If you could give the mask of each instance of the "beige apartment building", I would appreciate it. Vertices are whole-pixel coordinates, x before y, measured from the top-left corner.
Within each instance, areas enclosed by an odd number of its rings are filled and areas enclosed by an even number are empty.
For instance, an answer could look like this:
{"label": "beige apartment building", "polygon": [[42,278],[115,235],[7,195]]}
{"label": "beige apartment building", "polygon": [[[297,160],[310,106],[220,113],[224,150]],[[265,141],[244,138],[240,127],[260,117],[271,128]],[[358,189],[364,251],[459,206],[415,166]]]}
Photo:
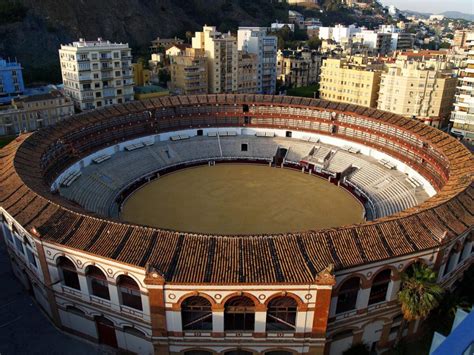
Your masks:
{"label": "beige apartment building", "polygon": [[341,58],[337,59],[335,58],[325,59],[321,67],[320,84],[320,98],[328,100],[353,104],[369,107],[377,107],[377,102],[378,92],[383,65],[374,59],[360,56]]}
{"label": "beige apartment building", "polygon": [[439,127],[443,125],[449,116],[452,109],[457,80],[452,74],[451,64],[443,61],[431,60],[422,62],[402,60],[397,60],[397,62],[387,65],[387,71],[382,74],[377,108],[410,117],[416,118],[432,126]]}
{"label": "beige apartment building", "polygon": [[208,71],[208,93],[236,93],[238,90],[238,57],[237,38],[228,34],[223,34],[217,31],[215,26],[204,26],[202,32],[196,32],[192,40],[192,47],[196,49],[203,49],[207,57]]}
{"label": "beige apartment building", "polygon": [[315,51],[305,50],[279,50],[277,58],[277,70],[278,80],[284,85],[288,87],[301,87],[316,84],[319,80],[321,61],[321,55]]}
{"label": "beige apartment building", "polygon": [[22,97],[16,98],[12,100],[12,104],[4,109],[0,109],[0,135],[13,135],[22,132],[31,131],[51,125],[74,114],[74,105],[72,101],[69,97],[65,97],[61,92],[54,90],[48,93]]}
{"label": "beige apartment building", "polygon": [[170,90],[175,93],[187,95],[204,94],[208,94],[208,64],[204,49],[186,48],[184,52],[174,56],[170,56],[170,71],[171,77]]}
{"label": "beige apartment building", "polygon": [[254,93],[258,92],[258,55],[251,53],[246,53],[240,50],[238,53],[238,93]]}

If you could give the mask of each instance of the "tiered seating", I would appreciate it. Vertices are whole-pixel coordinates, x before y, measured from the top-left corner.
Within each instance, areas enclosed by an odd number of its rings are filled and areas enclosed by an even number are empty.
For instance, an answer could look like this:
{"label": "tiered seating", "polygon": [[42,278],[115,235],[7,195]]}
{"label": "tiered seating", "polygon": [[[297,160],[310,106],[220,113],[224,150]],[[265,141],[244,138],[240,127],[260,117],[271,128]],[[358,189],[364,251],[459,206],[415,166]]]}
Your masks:
{"label": "tiered seating", "polygon": [[331,159],[328,166],[327,166],[326,170],[330,171],[334,173],[339,173],[343,172],[349,168],[352,167],[353,159],[352,155],[346,153],[341,151],[337,151]]}
{"label": "tiered seating", "polygon": [[70,174],[63,180],[61,184],[64,186],[68,187],[82,175],[82,174],[80,171],[76,171]]}
{"label": "tiered seating", "polygon": [[[388,170],[378,164],[377,160],[366,156],[353,154],[348,150],[338,150],[333,154],[334,147],[321,144],[315,147],[314,142],[278,137],[235,136],[231,133],[223,136],[220,131],[219,137],[210,135],[184,139],[163,141],[152,144],[140,143],[143,149],[131,148],[108,157],[104,155],[96,158],[101,163],[91,164],[81,171],[69,174],[61,184],[60,193],[91,211],[104,215],[116,217],[119,210],[114,202],[116,197],[125,187],[141,178],[164,168],[187,162],[224,159],[262,159],[271,162],[279,146],[289,149],[285,161],[297,163],[313,152],[312,158],[316,161],[324,161],[328,163],[326,169],[335,173],[342,172],[351,167],[358,169],[348,176],[348,180],[369,195],[374,204],[375,213],[377,218],[398,212],[406,208],[413,206],[426,197],[423,189],[412,189],[417,181],[396,170]],[[247,151],[242,151],[242,144],[247,144]]]}
{"label": "tiered seating", "polygon": [[102,163],[107,160],[111,158],[111,156],[107,154],[103,154],[105,155],[102,155],[94,159],[93,160],[94,163],[98,164]]}
{"label": "tiered seating", "polygon": [[145,145],[141,142],[139,143],[132,144],[125,146],[125,150],[129,151],[133,151],[137,149],[143,148]]}
{"label": "tiered seating", "polygon": [[380,161],[379,159],[379,164],[380,164],[385,167],[392,170],[396,168],[396,165],[395,165],[387,160],[385,159],[381,159]]}
{"label": "tiered seating", "polygon": [[174,135],[176,136],[171,136],[170,139],[172,141],[185,140],[191,138],[187,135]]}

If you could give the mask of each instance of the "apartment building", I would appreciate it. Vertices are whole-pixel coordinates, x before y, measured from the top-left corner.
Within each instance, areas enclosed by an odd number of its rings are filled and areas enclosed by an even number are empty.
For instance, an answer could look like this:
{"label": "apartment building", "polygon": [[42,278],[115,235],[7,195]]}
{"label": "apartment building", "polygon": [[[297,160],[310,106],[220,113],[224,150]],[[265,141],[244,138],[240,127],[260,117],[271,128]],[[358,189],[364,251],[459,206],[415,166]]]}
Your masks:
{"label": "apartment building", "polygon": [[392,33],[387,33],[379,32],[371,30],[364,30],[356,34],[356,37],[360,38],[365,46],[366,46],[371,50],[378,54],[385,55],[392,51]]}
{"label": "apartment building", "polygon": [[246,53],[242,51],[239,51],[238,68],[238,93],[254,93],[258,92],[258,55],[251,53]]}
{"label": "apartment building", "polygon": [[114,43],[100,39],[96,41],[87,41],[83,39],[66,45],[61,45],[59,53],[62,76],[65,93],[72,98],[75,105],[82,110],[87,110],[114,104],[127,102],[133,100],[133,77],[131,65],[131,51],[128,44]]}
{"label": "apartment building", "polygon": [[178,94],[191,95],[208,93],[208,64],[204,49],[186,48],[184,52],[174,56],[170,56],[170,67],[171,81],[169,85],[171,91]]}
{"label": "apartment building", "polygon": [[155,40],[151,41],[151,44],[150,49],[151,53],[162,53],[168,48],[171,46],[176,45],[182,45],[185,41],[181,39],[176,37],[174,38],[163,38],[157,37]]}
{"label": "apartment building", "polygon": [[242,51],[246,53],[251,53],[257,55],[258,63],[258,88],[257,92],[264,94],[274,94],[276,89],[277,65],[277,48],[278,40],[276,36],[267,35],[267,29],[264,27],[239,27],[237,37],[238,50]]}
{"label": "apartment building", "polygon": [[320,98],[333,101],[349,103],[369,107],[377,107],[377,102],[378,92],[383,65],[372,58],[358,56],[345,58],[333,58],[325,59],[321,67],[320,84]]}
{"label": "apartment building", "polygon": [[318,52],[307,50],[278,50],[277,65],[278,80],[284,85],[288,87],[299,87],[308,86],[319,82],[320,69],[321,65],[322,57]]}
{"label": "apartment building", "polygon": [[217,31],[215,26],[204,26],[202,32],[196,32],[192,40],[192,48],[204,50],[207,59],[208,71],[208,93],[236,93],[238,89],[237,77],[238,79],[238,61],[237,38],[228,34],[223,34]]}
{"label": "apartment building", "polygon": [[42,94],[15,98],[12,100],[11,105],[0,111],[0,135],[12,135],[27,131],[31,131],[51,125],[74,114],[74,105],[72,101],[69,97],[65,97],[61,92],[54,90],[50,92]]}
{"label": "apartment building", "polygon": [[452,112],[450,120],[452,124],[451,132],[461,136],[469,143],[474,144],[474,33],[466,41],[469,49],[467,62],[465,68],[461,69],[458,84],[456,95],[456,100],[454,104],[454,111]]}
{"label": "apartment building", "polygon": [[443,61],[431,60],[418,62],[398,59],[395,63],[387,64],[387,71],[382,74],[377,108],[398,114],[419,119],[427,124],[438,127],[442,126],[451,112],[457,80],[452,74],[451,65]]}
{"label": "apartment building", "polygon": [[5,103],[9,103],[13,97],[17,96],[22,94],[25,89],[23,80],[21,63],[15,62],[11,62],[0,58],[0,104]]}
{"label": "apartment building", "polygon": [[381,25],[378,32],[381,33],[390,34],[391,38],[391,42],[390,51],[402,50],[406,50],[413,49],[415,37],[415,34],[404,32],[400,30],[397,26],[393,25]]}

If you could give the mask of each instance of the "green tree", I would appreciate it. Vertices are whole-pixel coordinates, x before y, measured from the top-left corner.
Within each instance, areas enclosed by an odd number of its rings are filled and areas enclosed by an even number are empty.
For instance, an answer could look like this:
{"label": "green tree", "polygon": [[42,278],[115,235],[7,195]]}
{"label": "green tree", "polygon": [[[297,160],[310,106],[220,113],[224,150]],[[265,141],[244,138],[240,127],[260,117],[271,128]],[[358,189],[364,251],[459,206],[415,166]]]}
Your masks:
{"label": "green tree", "polygon": [[307,42],[307,44],[310,49],[314,49],[316,50],[320,48],[322,41],[318,37],[314,36],[315,37],[311,37]]}
{"label": "green tree", "polygon": [[402,282],[401,289],[398,294],[398,299],[401,305],[401,309],[403,314],[403,319],[398,333],[397,342],[400,341],[406,322],[423,319],[426,318],[431,311],[438,307],[443,291],[441,287],[436,284],[437,274],[430,268],[423,264],[414,264],[407,272],[402,273]]}

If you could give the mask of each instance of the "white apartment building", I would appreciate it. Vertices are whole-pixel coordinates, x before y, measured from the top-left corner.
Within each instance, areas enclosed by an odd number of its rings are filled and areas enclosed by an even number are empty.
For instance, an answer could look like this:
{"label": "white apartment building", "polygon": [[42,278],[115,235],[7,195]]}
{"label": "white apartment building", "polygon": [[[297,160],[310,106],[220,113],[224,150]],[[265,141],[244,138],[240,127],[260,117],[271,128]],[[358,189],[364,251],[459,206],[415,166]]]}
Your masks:
{"label": "white apartment building", "polygon": [[229,34],[223,34],[217,31],[215,26],[204,26],[202,32],[196,32],[192,40],[192,48],[199,49],[203,49],[207,57],[208,69],[208,73],[209,93],[236,93],[238,90],[238,60],[237,39]]}
{"label": "white apartment building", "polygon": [[392,41],[392,34],[388,33],[384,33],[371,30],[363,30],[355,35],[362,40],[362,43],[370,49],[379,54],[386,55],[391,51]]}
{"label": "white apartment building", "polygon": [[393,51],[400,50],[413,49],[414,42],[415,38],[414,34],[401,31],[399,28],[393,25],[381,25],[378,32],[392,35],[391,36],[391,46],[390,50]]}
{"label": "white apartment building", "polygon": [[277,73],[277,45],[278,39],[274,36],[267,35],[267,30],[263,27],[239,27],[237,37],[237,43],[238,49],[246,53],[256,54],[258,59],[258,71],[257,84],[258,92],[264,94],[275,94]]}
{"label": "white apartment building", "polygon": [[466,67],[461,70],[458,80],[457,92],[455,97],[454,110],[451,115],[451,119],[450,120],[452,124],[451,132],[460,135],[467,141],[473,144],[474,140],[474,33],[467,38],[467,46],[469,47],[468,58],[466,63]]}
{"label": "white apartment building", "polygon": [[354,37],[357,33],[361,32],[361,28],[359,28],[355,25],[345,26],[339,24],[334,27],[320,27],[319,32],[319,38],[323,40],[328,39],[334,40],[336,42],[340,42],[344,38],[349,38]]}
{"label": "white apartment building", "polygon": [[72,98],[76,107],[85,110],[126,102],[133,100],[133,76],[131,66],[131,50],[127,44],[117,43],[111,43],[100,38],[96,41],[87,41],[83,39],[66,45],[61,45],[59,53],[62,76],[65,93]]}

